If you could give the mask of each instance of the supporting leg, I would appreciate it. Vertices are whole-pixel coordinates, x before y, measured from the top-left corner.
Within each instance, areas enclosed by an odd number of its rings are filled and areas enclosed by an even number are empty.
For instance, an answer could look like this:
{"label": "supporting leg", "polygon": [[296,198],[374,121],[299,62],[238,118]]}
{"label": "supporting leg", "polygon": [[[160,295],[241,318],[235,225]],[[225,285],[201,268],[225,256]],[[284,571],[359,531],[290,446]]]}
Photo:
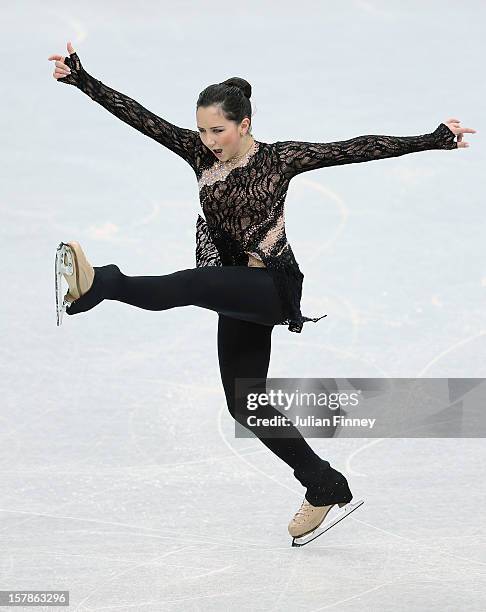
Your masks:
{"label": "supporting leg", "polygon": [[[220,371],[229,410],[234,419],[238,419],[236,408],[235,389],[234,382],[236,378],[259,378],[266,379],[270,360],[272,327],[237,320],[220,314],[218,326],[218,352]],[[277,456],[295,470],[304,466],[310,469],[320,467],[329,467],[328,463],[321,460],[311,448],[296,428],[292,426],[284,428],[287,432],[291,432],[294,437],[280,438],[259,438],[263,444]],[[281,414],[271,406],[257,408],[255,416],[269,417]],[[252,430],[245,422],[239,421],[245,428]],[[261,392],[266,392],[265,386],[263,383]]]}

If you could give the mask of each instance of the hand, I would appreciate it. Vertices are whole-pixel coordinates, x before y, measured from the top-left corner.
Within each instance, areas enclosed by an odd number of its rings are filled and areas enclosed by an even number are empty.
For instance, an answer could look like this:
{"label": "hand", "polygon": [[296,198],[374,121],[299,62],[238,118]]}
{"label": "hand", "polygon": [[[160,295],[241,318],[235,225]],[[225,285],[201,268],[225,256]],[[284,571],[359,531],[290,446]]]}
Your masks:
{"label": "hand", "polygon": [[[65,60],[66,58],[60,55],[52,55],[47,59],[50,61],[55,59],[55,69],[53,75],[55,79],[63,78],[72,73],[68,65],[65,64]],[[74,53],[75,51],[70,41],[67,44],[67,49],[69,54]]]}
{"label": "hand", "polygon": [[443,122],[453,133],[457,135],[457,148],[465,148],[470,146],[468,142],[463,142],[462,137],[463,139],[463,134],[468,133],[476,133],[476,130],[469,128],[465,128],[460,126],[460,120],[453,118],[451,118]]}
{"label": "hand", "polygon": [[53,77],[61,83],[65,83],[79,87],[81,87],[86,74],[80,60],[70,41],[67,45],[69,56],[65,57],[60,55],[52,55],[47,59],[51,60],[55,60],[55,69],[53,75]]}

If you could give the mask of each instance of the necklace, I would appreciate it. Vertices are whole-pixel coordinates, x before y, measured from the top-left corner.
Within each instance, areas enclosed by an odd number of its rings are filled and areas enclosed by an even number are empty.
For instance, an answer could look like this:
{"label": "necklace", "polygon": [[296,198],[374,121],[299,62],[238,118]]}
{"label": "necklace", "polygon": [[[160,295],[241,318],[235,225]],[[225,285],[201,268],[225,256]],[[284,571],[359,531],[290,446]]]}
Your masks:
{"label": "necklace", "polygon": [[258,151],[259,147],[259,143],[254,140],[248,150],[241,156],[225,161],[218,160],[209,168],[204,170],[198,182],[199,189],[206,185],[210,185],[218,181],[225,180],[232,170],[236,168],[245,166],[254,153]]}
{"label": "necklace", "polygon": [[240,159],[245,156],[252,147],[254,145],[255,141],[253,139],[249,147],[246,152],[239,156],[235,156],[222,163],[225,163],[230,162],[234,160]]}

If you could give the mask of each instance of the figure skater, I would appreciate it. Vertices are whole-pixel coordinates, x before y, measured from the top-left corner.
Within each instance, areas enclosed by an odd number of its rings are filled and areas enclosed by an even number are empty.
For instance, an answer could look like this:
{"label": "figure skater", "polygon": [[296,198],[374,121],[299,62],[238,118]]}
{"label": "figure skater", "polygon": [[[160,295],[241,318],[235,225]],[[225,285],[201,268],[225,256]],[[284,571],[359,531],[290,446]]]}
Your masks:
{"label": "figure skater", "polygon": [[[270,357],[272,332],[275,325],[287,325],[290,332],[300,333],[306,321],[316,322],[327,315],[312,318],[303,315],[300,308],[303,276],[286,236],[284,216],[284,204],[290,180],[298,174],[328,166],[365,162],[434,149],[452,149],[470,146],[462,140],[465,133],[476,133],[473,129],[461,127],[458,119],[452,118],[442,123],[432,132],[417,136],[366,135],[331,143],[280,141],[271,144],[256,140],[251,133],[251,85],[238,76],[206,87],[199,95],[196,106],[197,131],[176,126],[151,112],[134,100],[97,80],[84,69],[72,44],[67,42],[68,56],[52,55],[48,59],[55,62],[54,78],[60,82],[73,85],[118,118],[177,154],[191,166],[198,182],[200,202],[205,219],[199,214],[196,223],[196,267],[158,276],[126,276],[115,263],[93,268],[77,241],[61,242],[56,253],[56,289],[58,325],[62,322],[62,312],[72,315],[88,311],[104,300],[114,300],[147,310],[159,311],[190,305],[218,312],[217,344],[220,373],[230,415],[252,432],[242,415],[235,392],[235,378],[254,378],[266,381]],[[312,450],[298,430],[292,426],[274,430],[271,437],[264,437],[259,429],[256,434],[264,445],[293,469],[294,475],[306,490],[304,500],[287,527],[295,545],[306,543],[305,538],[327,530],[364,502],[355,503],[346,478]],[[261,406],[253,414],[266,418],[280,414],[271,406]],[[60,292],[62,274],[70,288],[64,297]],[[258,388],[265,392],[263,381]]]}

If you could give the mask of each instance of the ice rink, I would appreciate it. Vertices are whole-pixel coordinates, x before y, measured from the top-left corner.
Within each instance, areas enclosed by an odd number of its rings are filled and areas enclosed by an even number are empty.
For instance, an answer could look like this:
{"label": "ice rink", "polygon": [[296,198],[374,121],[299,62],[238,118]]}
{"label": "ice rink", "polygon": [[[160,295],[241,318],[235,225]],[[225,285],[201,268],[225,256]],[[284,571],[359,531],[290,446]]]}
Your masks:
{"label": "ice rink", "polygon": [[79,90],[53,79],[52,53],[64,54],[71,40],[87,72],[175,124],[196,130],[196,96],[208,85],[238,75],[252,84],[253,134],[257,141],[300,140],[318,142],[343,140],[364,134],[415,135],[431,132],[452,116],[478,132],[464,136],[471,148],[437,150],[308,172],[292,180],[286,202],[286,233],[305,277],[301,311],[310,316],[329,315],[296,335],[280,325],[273,332],[270,377],[486,377],[484,75],[486,3],[482,2],[351,0],[340,2],[107,1],[86,3],[13,1],[2,3],[1,226],[1,346],[2,356],[0,434],[0,590],[69,590],[71,611],[269,611],[481,611],[486,609],[485,446],[483,438],[356,438],[310,439],[311,447],[346,476],[355,497],[366,501],[354,514],[305,548],[292,548],[286,527],[305,493],[290,469],[255,439],[236,438],[221,384],[216,351],[217,314],[191,306],[155,313],[110,300],[55,327],[54,256],[59,241],[78,240],[94,266],[116,263],[127,275],[159,275],[195,266],[195,222],[200,209],[195,174],[182,159],[111,115]]}

